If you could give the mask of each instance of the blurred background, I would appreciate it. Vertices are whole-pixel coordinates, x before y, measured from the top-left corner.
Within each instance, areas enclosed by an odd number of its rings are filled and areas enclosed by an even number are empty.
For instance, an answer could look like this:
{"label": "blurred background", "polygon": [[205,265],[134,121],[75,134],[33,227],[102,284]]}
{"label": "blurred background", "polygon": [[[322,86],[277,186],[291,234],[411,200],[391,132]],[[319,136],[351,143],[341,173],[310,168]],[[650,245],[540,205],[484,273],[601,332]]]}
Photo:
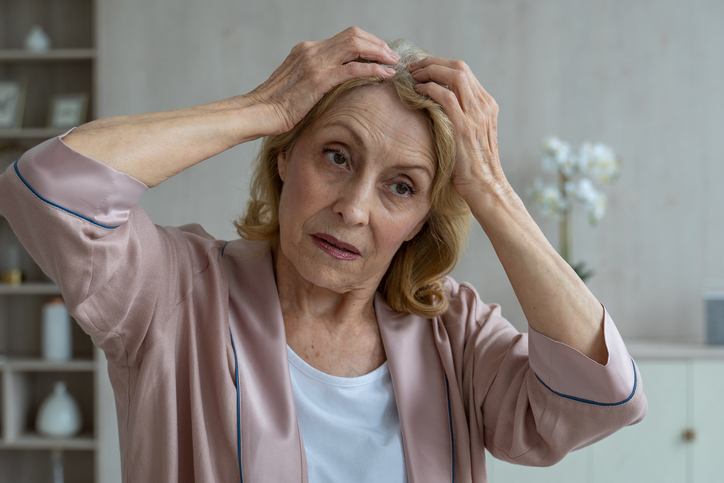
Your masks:
{"label": "blurred background", "polygon": [[[299,41],[325,39],[353,24],[384,39],[407,38],[435,55],[464,60],[500,107],[498,127],[500,156],[506,174],[554,246],[559,247],[558,222],[542,217],[525,195],[525,189],[541,174],[541,141],[552,134],[577,146],[586,141],[608,143],[621,158],[621,173],[617,183],[605,189],[609,201],[606,216],[593,228],[582,209],[572,213],[573,261],[583,261],[596,273],[587,283],[612,315],[625,340],[632,342],[651,377],[651,393],[677,406],[650,413],[648,433],[619,441],[607,453],[571,455],[569,466],[545,474],[557,481],[724,481],[714,457],[694,451],[686,439],[701,408],[696,401],[716,401],[724,397],[724,371],[724,352],[706,347],[705,290],[724,277],[724,149],[724,2],[717,0],[448,0],[287,1],[213,0],[0,0],[0,80],[27,73],[47,78],[45,91],[28,83],[24,131],[46,124],[47,95],[75,92],[88,94],[88,115],[95,118],[189,107],[250,91],[265,80]],[[218,239],[236,238],[231,222],[243,211],[257,143],[247,143],[188,170],[144,194],[139,204],[161,225],[199,223]],[[84,410],[89,439],[87,464],[96,468],[73,476],[72,481],[116,481],[118,464],[113,401],[101,355],[95,354],[89,408]],[[473,284],[485,302],[501,304],[505,316],[521,331],[528,330],[521,308],[484,232],[474,225],[466,251],[452,277]],[[2,368],[3,439],[0,443],[0,481],[42,481],[3,476],[3,468],[20,473],[47,456],[29,456],[27,447],[12,442],[30,422],[13,431],[17,370],[7,363]],[[19,53],[32,26],[41,24],[55,49],[91,49],[84,58],[45,58],[45,68]],[[699,444],[719,453],[724,447],[721,432],[693,437]],[[33,145],[31,138],[0,133],[0,144]],[[506,470],[491,466],[491,476],[499,481],[524,481]],[[724,417],[712,405],[709,424],[724,431]],[[6,328],[0,349],[13,356],[12,330]],[[12,304],[8,294],[1,296],[7,327]],[[605,472],[609,465],[632,470],[626,477]],[[627,452],[643,445],[650,449],[638,461]],[[710,393],[693,398],[695,382]],[[0,150],[7,165],[16,153]],[[30,421],[37,402],[22,416]],[[635,473],[645,459],[651,468]],[[37,446],[48,453],[52,445]]]}
{"label": "blurred background", "polygon": [[[608,143],[623,158],[620,182],[608,189],[609,211],[597,228],[590,227],[584,214],[574,216],[574,260],[584,260],[597,272],[590,282],[592,290],[612,313],[624,337],[696,342],[705,339],[702,291],[709,279],[724,278],[724,165],[720,140],[724,131],[724,8],[721,1],[453,1],[288,2],[131,0],[122,2],[99,1],[98,113],[100,117],[187,107],[250,91],[268,77],[298,41],[325,39],[352,24],[386,39],[405,37],[438,56],[463,59],[500,106],[499,125],[500,156],[509,180],[520,195],[540,172],[540,145],[543,138],[554,134],[576,145],[588,140]],[[253,143],[236,148],[192,169],[144,195],[141,204],[158,224],[201,223],[211,234],[224,239],[236,237],[230,223],[244,208],[250,168],[257,146]],[[454,278],[474,284],[484,301],[502,304],[504,314],[521,330],[527,329],[522,312],[485,234],[476,226]],[[532,210],[555,247],[558,243],[557,225]]]}

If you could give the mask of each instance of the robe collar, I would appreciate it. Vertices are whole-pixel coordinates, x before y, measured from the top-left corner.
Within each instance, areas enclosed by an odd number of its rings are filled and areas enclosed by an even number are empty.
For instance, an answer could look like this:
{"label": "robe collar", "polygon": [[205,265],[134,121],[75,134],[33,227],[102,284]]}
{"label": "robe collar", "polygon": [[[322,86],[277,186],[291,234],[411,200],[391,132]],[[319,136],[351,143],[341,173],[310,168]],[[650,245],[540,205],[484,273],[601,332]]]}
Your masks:
{"label": "robe collar", "polygon": [[402,431],[402,436],[409,483],[436,482],[450,482],[453,478],[453,459],[448,387],[447,381],[435,342],[432,321],[416,315],[400,313],[391,309],[379,291],[375,296],[375,308],[392,380]]}
{"label": "robe collar", "polygon": [[[254,256],[264,246],[239,239],[225,246],[224,258],[229,267],[230,289],[230,325],[239,369],[239,407],[242,475],[245,481],[307,481],[306,461],[292,392],[285,332],[270,251]],[[388,362],[400,420],[408,480],[412,483],[443,482],[452,481],[453,467],[452,442],[447,381],[435,342],[432,321],[415,315],[398,313],[391,309],[380,293],[376,293],[374,302],[377,319]]]}

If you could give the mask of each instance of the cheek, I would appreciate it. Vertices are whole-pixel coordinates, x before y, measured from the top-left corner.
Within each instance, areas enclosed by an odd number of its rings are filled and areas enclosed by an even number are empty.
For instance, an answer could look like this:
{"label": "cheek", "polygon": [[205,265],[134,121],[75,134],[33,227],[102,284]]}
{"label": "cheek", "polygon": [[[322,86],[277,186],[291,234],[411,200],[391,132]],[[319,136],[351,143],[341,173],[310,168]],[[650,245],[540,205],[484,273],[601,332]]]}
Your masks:
{"label": "cheek", "polygon": [[297,200],[300,194],[296,186],[294,173],[288,171],[285,178],[286,180],[282,188],[279,207],[279,214],[280,234],[282,246],[290,242],[290,234],[298,230],[294,225],[303,215],[297,211],[304,206],[303,200]]}
{"label": "cheek", "polygon": [[375,230],[376,234],[375,238],[378,247],[384,247],[382,250],[386,253],[394,255],[394,254],[404,242],[407,237],[412,233],[424,217],[418,214],[408,214],[408,216],[402,217],[398,216],[392,217],[386,221]]}
{"label": "cheek", "polygon": [[319,182],[310,169],[291,169],[287,172],[286,181],[282,189],[279,210],[280,229],[282,236],[298,233],[306,222],[318,212],[324,204],[324,190],[320,189]]}

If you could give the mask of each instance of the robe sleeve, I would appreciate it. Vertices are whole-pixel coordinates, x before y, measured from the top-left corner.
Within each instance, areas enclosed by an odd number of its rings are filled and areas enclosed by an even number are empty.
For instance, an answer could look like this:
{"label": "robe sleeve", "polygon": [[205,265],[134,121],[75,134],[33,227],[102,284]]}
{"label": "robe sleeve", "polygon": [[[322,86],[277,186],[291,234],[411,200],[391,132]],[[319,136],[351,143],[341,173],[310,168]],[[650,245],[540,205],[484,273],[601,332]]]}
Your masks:
{"label": "robe sleeve", "polygon": [[576,350],[530,329],[529,334],[520,334],[502,315],[499,306],[485,304],[470,285],[452,283],[450,317],[466,321],[466,330],[462,380],[463,398],[470,402],[468,409],[469,424],[478,426],[474,432],[482,437],[485,448],[496,458],[517,464],[536,466],[549,466],[561,460],[567,453],[595,442],[626,426],[642,420],[648,407],[640,375],[609,313],[605,310],[604,331],[609,357],[606,364],[599,364]]}
{"label": "robe sleeve", "polygon": [[21,242],[46,275],[59,285],[69,311],[82,328],[105,353],[109,361],[117,366],[136,365],[150,344],[169,336],[168,322],[175,307],[193,288],[193,275],[208,265],[198,252],[216,248],[219,244],[197,226],[184,229],[162,228],[154,225],[136,202],[147,187],[140,181],[81,154],[67,146],[59,136],[36,146],[11,165],[0,178],[0,209]]}

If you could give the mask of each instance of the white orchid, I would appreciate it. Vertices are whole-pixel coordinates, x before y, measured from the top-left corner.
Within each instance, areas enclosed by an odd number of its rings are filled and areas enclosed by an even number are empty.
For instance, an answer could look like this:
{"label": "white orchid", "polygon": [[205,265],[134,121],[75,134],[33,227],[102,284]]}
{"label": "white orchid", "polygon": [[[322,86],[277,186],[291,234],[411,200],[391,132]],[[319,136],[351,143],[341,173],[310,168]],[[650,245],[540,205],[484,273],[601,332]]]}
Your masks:
{"label": "white orchid", "polygon": [[589,221],[592,225],[596,225],[600,219],[604,216],[607,204],[607,198],[605,194],[596,189],[592,181],[588,178],[581,178],[576,181],[568,181],[565,185],[565,192],[568,199],[572,199],[581,202],[589,216]]}
{"label": "white orchid", "polygon": [[528,189],[528,194],[534,201],[540,210],[546,217],[557,218],[563,215],[566,211],[567,203],[565,196],[560,191],[556,185],[544,185],[540,179],[536,179],[533,184]]}
{"label": "white orchid", "polygon": [[573,176],[578,168],[578,165],[575,154],[572,150],[570,144],[555,137],[549,137],[543,141],[542,146],[543,157],[542,158],[544,171],[551,172],[561,171],[568,176]]}
{"label": "white orchid", "polygon": [[546,185],[538,178],[527,192],[544,216],[558,218],[564,217],[572,207],[572,202],[577,201],[581,203],[589,216],[589,220],[592,225],[597,224],[605,214],[608,200],[605,194],[597,189],[594,182],[611,184],[616,180],[620,172],[620,160],[611,147],[602,143],[583,143],[577,152],[572,149],[570,144],[556,137],[549,137],[542,141],[542,163],[544,171],[559,173],[559,187]]}
{"label": "white orchid", "polygon": [[[581,203],[588,216],[591,225],[596,225],[605,214],[607,206],[607,196],[596,187],[595,183],[611,184],[618,178],[620,171],[620,160],[611,147],[602,143],[583,143],[577,151],[573,151],[570,144],[556,137],[549,137],[542,141],[542,166],[544,171],[558,173],[558,185],[545,185],[541,179],[536,179],[527,190],[528,195],[544,216],[558,219],[561,225],[561,254],[565,260],[570,261],[571,243],[571,226],[569,222],[574,201]],[[593,273],[585,270],[585,263],[571,265],[584,280]]]}
{"label": "white orchid", "polygon": [[605,194],[599,192],[597,197],[583,205],[588,213],[589,217],[589,223],[594,226],[601,220],[605,213],[607,206],[607,198]]}
{"label": "white orchid", "polygon": [[613,183],[620,173],[620,162],[612,148],[602,143],[597,143],[593,144],[587,142],[582,145],[579,151],[578,160],[580,171],[597,180],[602,183],[610,184]]}

